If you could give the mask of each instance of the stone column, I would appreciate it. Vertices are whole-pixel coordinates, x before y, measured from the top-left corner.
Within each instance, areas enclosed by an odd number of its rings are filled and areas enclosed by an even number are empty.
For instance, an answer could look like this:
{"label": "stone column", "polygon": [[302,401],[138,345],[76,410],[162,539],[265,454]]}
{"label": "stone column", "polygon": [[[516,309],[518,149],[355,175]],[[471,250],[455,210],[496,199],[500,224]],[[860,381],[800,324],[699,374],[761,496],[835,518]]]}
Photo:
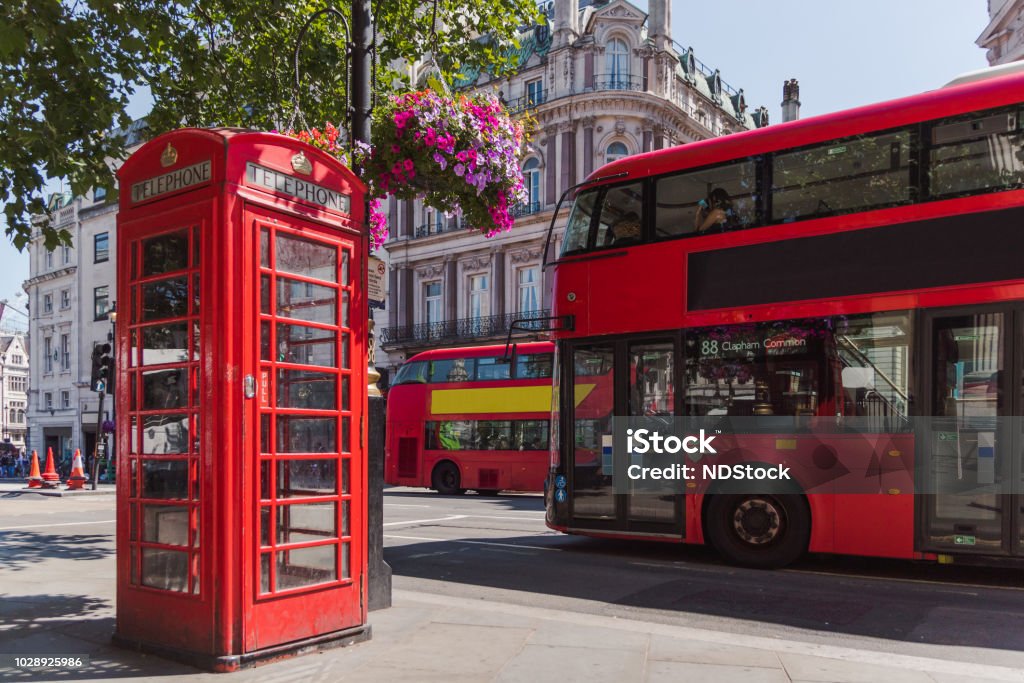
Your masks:
{"label": "stone column", "polygon": [[583,129],[583,172],[582,177],[578,178],[577,182],[581,181],[592,173],[594,169],[594,127],[597,117],[589,116],[581,118],[580,123]]}
{"label": "stone column", "polygon": [[504,315],[505,311],[506,291],[506,263],[505,252],[503,246],[492,250],[492,277],[493,281],[492,290],[492,315]]}
{"label": "stone column", "polygon": [[560,180],[559,193],[563,192],[576,183],[576,124],[573,120],[559,125],[561,141]]}
{"label": "stone column", "polygon": [[546,152],[547,162],[544,169],[546,186],[545,199],[548,206],[553,205],[558,201],[557,184],[557,177],[558,165],[556,161],[557,137],[557,126],[550,126],[545,129],[547,151]]}

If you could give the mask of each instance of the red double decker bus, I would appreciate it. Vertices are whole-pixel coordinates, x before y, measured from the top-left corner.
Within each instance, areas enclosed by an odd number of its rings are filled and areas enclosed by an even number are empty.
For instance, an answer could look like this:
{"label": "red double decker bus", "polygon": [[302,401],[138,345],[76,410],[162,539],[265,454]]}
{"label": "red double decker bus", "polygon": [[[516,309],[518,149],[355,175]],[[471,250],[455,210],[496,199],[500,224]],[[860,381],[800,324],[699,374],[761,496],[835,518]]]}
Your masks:
{"label": "red double decker bus", "polygon": [[[548,526],[567,533],[714,545],[730,562],[766,568],[790,563],[806,551],[947,561],[1024,558],[1024,271],[1024,74],[995,76],[902,99],[624,158],[599,169],[578,191],[553,264],[557,391],[546,502]],[[614,485],[626,477],[632,455],[612,446],[612,417],[679,417],[758,425],[748,430],[721,430],[717,463],[793,464],[793,480],[747,492],[718,481],[682,481],[667,495],[634,495]],[[596,376],[613,388],[581,411],[572,396]]]}
{"label": "red double decker bus", "polygon": [[388,394],[385,480],[388,484],[431,488],[443,494],[458,494],[472,488],[485,495],[504,490],[541,492],[548,467],[553,355],[554,345],[549,342],[520,343],[512,363],[505,355],[505,345],[428,350],[412,357],[399,368]]}

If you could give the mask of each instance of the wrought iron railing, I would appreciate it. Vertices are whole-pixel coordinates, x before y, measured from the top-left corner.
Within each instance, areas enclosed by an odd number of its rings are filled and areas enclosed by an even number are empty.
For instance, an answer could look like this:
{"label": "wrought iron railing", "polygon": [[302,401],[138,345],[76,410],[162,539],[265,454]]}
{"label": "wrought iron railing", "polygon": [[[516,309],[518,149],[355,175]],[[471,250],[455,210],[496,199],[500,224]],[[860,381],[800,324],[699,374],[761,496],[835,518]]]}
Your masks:
{"label": "wrought iron railing", "polygon": [[439,345],[460,340],[470,340],[507,335],[513,322],[517,320],[516,331],[523,330],[528,333],[532,325],[530,321],[536,319],[536,329],[544,328],[545,320],[551,315],[549,310],[544,309],[528,313],[517,313],[442,321],[384,328],[380,335],[380,342],[383,346],[407,344],[426,345]]}
{"label": "wrought iron railing", "polygon": [[435,223],[426,224],[416,227],[414,231],[414,237],[419,238],[448,232],[452,232],[465,229],[460,219],[450,224],[447,218],[443,223],[439,224]]}
{"label": "wrought iron railing", "polygon": [[506,110],[513,115],[529,110],[533,109],[547,101],[546,91],[541,93],[532,95],[525,95],[506,102],[505,103]]}
{"label": "wrought iron railing", "polygon": [[642,80],[625,75],[604,74],[606,75],[597,75],[594,80],[594,85],[593,89],[596,91],[611,90],[638,91],[642,91]]}
{"label": "wrought iron railing", "polygon": [[540,212],[541,208],[540,202],[528,202],[524,203],[518,204],[513,207],[511,212],[514,217],[521,217],[531,215]]}

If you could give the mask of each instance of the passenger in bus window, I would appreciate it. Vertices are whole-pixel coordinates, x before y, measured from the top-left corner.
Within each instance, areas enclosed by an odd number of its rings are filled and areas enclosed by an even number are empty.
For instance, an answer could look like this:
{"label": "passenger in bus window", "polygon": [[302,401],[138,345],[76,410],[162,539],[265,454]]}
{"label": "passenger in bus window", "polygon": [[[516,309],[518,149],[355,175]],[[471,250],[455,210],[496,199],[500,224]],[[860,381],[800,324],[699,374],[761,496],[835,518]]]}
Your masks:
{"label": "passenger in bus window", "polygon": [[641,226],[639,216],[633,211],[627,213],[620,218],[612,225],[610,230],[612,238],[611,244],[616,245],[638,241],[641,236]]}
{"label": "passenger in bus window", "polygon": [[714,188],[708,195],[707,199],[701,200],[698,204],[698,209],[695,216],[695,226],[697,233],[705,233],[720,232],[734,228],[738,221],[729,195],[723,188]]}

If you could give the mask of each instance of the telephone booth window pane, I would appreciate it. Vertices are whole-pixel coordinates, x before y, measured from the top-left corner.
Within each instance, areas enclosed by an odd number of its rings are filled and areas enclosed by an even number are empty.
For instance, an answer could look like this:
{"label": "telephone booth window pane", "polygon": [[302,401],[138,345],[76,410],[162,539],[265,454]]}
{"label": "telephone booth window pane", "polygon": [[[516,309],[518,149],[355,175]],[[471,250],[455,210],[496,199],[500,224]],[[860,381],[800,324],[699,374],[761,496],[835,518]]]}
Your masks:
{"label": "telephone booth window pane", "polygon": [[194,379],[192,383],[192,403],[193,407],[197,407],[201,405],[200,400],[200,391],[201,387],[200,382],[200,375],[197,368],[193,367],[192,375]]}
{"label": "telephone booth window pane", "polygon": [[151,505],[143,505],[143,541],[170,545],[187,546],[189,537],[189,510],[187,506]]}
{"label": "telephone booth window pane", "polygon": [[350,459],[345,457],[342,461],[342,493],[347,494],[351,493],[350,484]]}
{"label": "telephone booth window pane", "polygon": [[336,516],[337,512],[336,503],[332,502],[282,505],[277,507],[276,539],[278,544],[299,543],[323,540],[337,536],[336,523]]}
{"label": "telephone booth window pane", "polygon": [[352,579],[352,543],[341,543],[341,578],[346,579]]}
{"label": "telephone booth window pane", "polygon": [[142,285],[143,293],[143,321],[147,321],[187,316],[188,310],[188,277],[177,277],[144,284]]}
{"label": "telephone booth window pane", "polygon": [[271,312],[270,296],[271,284],[270,285],[271,279],[269,275],[262,275],[260,278],[260,300],[261,304],[260,309],[261,313],[266,314],[270,314]]}
{"label": "telephone booth window pane", "polygon": [[137,535],[137,505],[131,504],[129,507],[130,518],[129,531],[129,536],[130,540],[134,541],[138,540]]}
{"label": "telephone booth window pane", "polygon": [[260,417],[260,451],[265,454],[270,452],[270,448],[269,444],[270,438],[270,414],[262,414]]}
{"label": "telephone booth window pane", "polygon": [[188,499],[188,478],[189,464],[187,460],[144,460],[142,464],[143,479],[142,484],[142,497],[156,499]]}
{"label": "telephone booth window pane", "polygon": [[197,507],[193,507],[194,515],[193,545],[194,548],[198,548],[200,544],[200,531],[201,527],[200,520],[200,509]]}
{"label": "telephone booth window pane", "polygon": [[337,381],[335,375],[326,373],[301,370],[278,370],[277,377],[277,407],[305,409],[334,410],[337,404]]}
{"label": "telephone booth window pane", "polygon": [[325,545],[277,552],[276,575],[276,590],[284,590],[333,581],[337,580],[337,544]]}
{"label": "telephone booth window pane", "polygon": [[260,263],[261,267],[269,268],[270,265],[269,260],[269,230],[266,228],[262,228],[260,232]]}
{"label": "telephone booth window pane", "polygon": [[[130,451],[133,454],[139,454],[138,428],[138,424],[136,416],[131,418]],[[132,472],[133,476],[133,483],[135,470],[134,469],[135,460],[132,460],[133,468]],[[133,488],[132,493],[133,498],[135,493]],[[133,406],[134,404],[134,395],[133,397]],[[133,390],[134,388],[134,382],[133,384]]]}
{"label": "telephone booth window pane", "polygon": [[[133,458],[130,461],[130,490],[129,494],[131,498],[137,498],[137,459]],[[133,419],[133,434],[134,432],[134,417]]]}
{"label": "telephone booth window pane", "polygon": [[269,593],[271,589],[270,586],[271,553],[263,553],[260,557],[260,589],[262,593]]}
{"label": "telephone booth window pane", "polygon": [[282,362],[329,367],[336,367],[336,331],[297,325],[279,324],[277,326],[277,348],[278,352],[277,361]]}
{"label": "telephone booth window pane", "polygon": [[350,253],[346,250],[342,250],[341,284],[346,285],[350,285]]}
{"label": "telephone booth window pane", "polygon": [[189,419],[188,414],[165,414],[143,416],[142,437],[143,454],[152,455],[188,453]]}
{"label": "telephone booth window pane", "polygon": [[277,465],[277,474],[276,491],[278,500],[296,497],[309,497],[327,495],[335,495],[337,491],[337,459],[303,459],[301,460],[278,460]]}
{"label": "telephone booth window pane", "polygon": [[342,294],[341,321],[341,326],[346,328],[350,326],[349,309],[350,295],[348,291],[343,291]]}
{"label": "telephone booth window pane", "polygon": [[168,323],[156,326],[150,326],[142,328],[141,333],[142,338],[141,365],[167,364],[185,362],[189,360],[189,324],[181,321],[181,323]]}
{"label": "telephone booth window pane", "polygon": [[189,252],[188,235],[186,231],[182,231],[142,240],[142,276],[146,276],[182,270],[188,267],[188,256]]}
{"label": "telephone booth window pane", "polygon": [[342,401],[341,410],[346,411],[351,409],[350,402],[350,379],[347,375],[342,378]]}
{"label": "telephone booth window pane", "polygon": [[340,448],[341,446],[341,452],[347,453],[351,452],[350,433],[351,435],[351,417],[342,417],[342,431]]}
{"label": "telephone booth window pane", "polygon": [[350,335],[346,333],[342,333],[341,352],[341,369],[350,369]]}
{"label": "telephone booth window pane", "polygon": [[187,592],[188,566],[188,552],[149,548],[142,548],[142,584],[150,587],[172,591]]}
{"label": "telephone booth window pane", "polygon": [[278,415],[276,419],[277,441],[277,453],[337,453],[337,427],[335,418],[311,418],[283,415]]}
{"label": "telephone booth window pane", "polygon": [[260,463],[260,498],[263,500],[269,500],[271,497],[272,486],[273,482],[272,465],[270,461],[265,460]]}
{"label": "telephone booth window pane", "polygon": [[137,367],[139,363],[138,332],[133,329],[130,333],[129,358],[129,367]]}
{"label": "telephone booth window pane", "polygon": [[[137,373],[130,373],[128,376],[128,380],[130,387],[130,410],[138,410],[137,393],[137,388],[136,384],[138,377]],[[137,453],[138,451],[134,449],[134,440],[133,442],[133,453]],[[134,431],[133,433],[133,439],[134,437]]]}
{"label": "telephone booth window pane", "polygon": [[351,502],[346,500],[342,504],[342,536],[347,537],[351,535]]}
{"label": "telephone booth window pane", "polygon": [[189,369],[185,367],[143,372],[143,395],[142,410],[163,410],[185,408],[188,404],[188,396],[187,392]]}
{"label": "telephone booth window pane", "polygon": [[260,359],[266,361],[271,360],[270,354],[271,338],[271,323],[264,321],[260,323]]}
{"label": "telephone booth window pane", "polygon": [[332,325],[336,324],[336,313],[337,291],[333,288],[280,277],[277,280],[277,309],[276,314],[280,317]]}
{"label": "telephone booth window pane", "polygon": [[191,460],[192,474],[192,498],[194,502],[200,500],[201,485],[200,472],[200,468],[196,459]]}
{"label": "telephone booth window pane", "polygon": [[197,314],[201,311],[200,283],[199,274],[194,274],[192,280],[192,304],[193,308],[192,313]]}
{"label": "telephone booth window pane", "polygon": [[271,546],[271,508],[267,506],[262,506],[260,509],[260,532],[261,546]]}
{"label": "telephone booth window pane", "polygon": [[337,248],[331,245],[312,242],[278,232],[275,241],[275,269],[279,272],[286,272],[326,281],[335,282],[337,277]]}
{"label": "telephone booth window pane", "polygon": [[192,578],[193,582],[192,593],[196,595],[200,593],[200,583],[199,560],[199,555],[195,553],[192,557]]}

